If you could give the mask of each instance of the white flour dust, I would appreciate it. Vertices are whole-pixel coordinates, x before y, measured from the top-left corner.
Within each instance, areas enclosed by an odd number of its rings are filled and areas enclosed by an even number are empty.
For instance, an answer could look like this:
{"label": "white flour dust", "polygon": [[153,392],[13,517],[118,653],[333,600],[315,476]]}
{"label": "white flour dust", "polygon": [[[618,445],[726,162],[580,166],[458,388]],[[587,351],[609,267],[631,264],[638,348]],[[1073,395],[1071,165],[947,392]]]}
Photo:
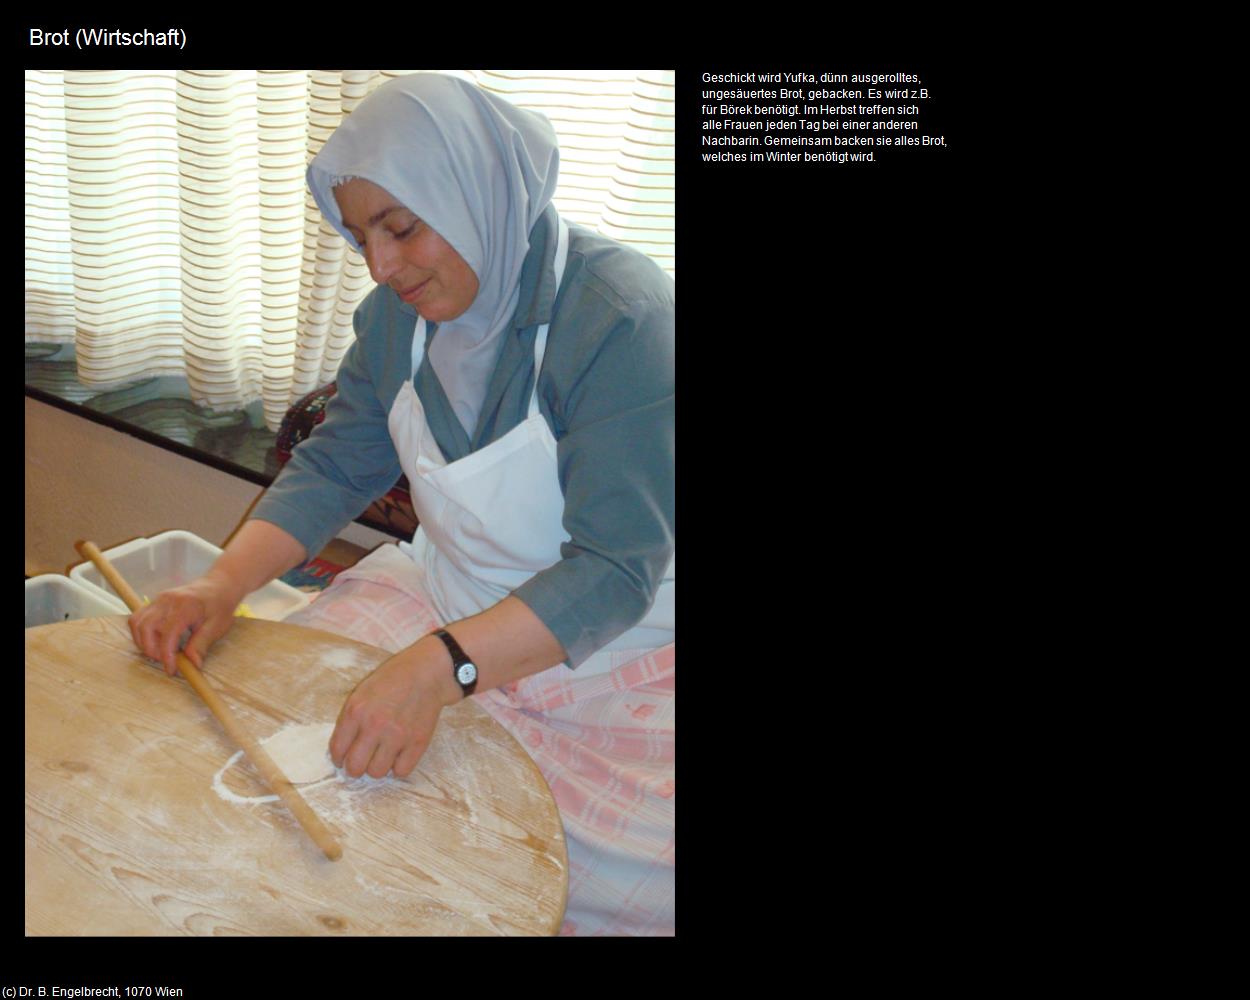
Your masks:
{"label": "white flour dust", "polygon": [[[334,723],[288,724],[259,743],[291,782],[301,786],[301,794],[318,792],[333,779],[347,790],[356,791],[393,782],[391,776],[378,779],[365,775],[353,779],[341,768],[336,768],[329,756],[328,743],[334,728]],[[224,801],[241,804],[252,804],[276,801],[280,797],[275,794],[252,796],[239,795],[227,787],[223,779],[226,772],[243,758],[245,752],[239,749],[214,776],[211,788]],[[320,802],[321,807],[329,806],[336,818],[344,819],[356,813],[355,796],[335,796],[335,802]]]}
{"label": "white flour dust", "polygon": [[241,796],[233,792],[224,784],[223,777],[226,771],[242,758],[244,754],[244,750],[239,750],[227,760],[224,766],[213,776],[212,787],[215,793],[225,801],[239,803],[257,803],[275,801],[280,797],[275,794],[262,796]]}
{"label": "white flour dust", "polygon": [[320,666],[336,671],[346,671],[353,672],[361,668],[372,670],[377,666],[378,661],[376,656],[366,651],[340,647],[320,652],[316,657],[316,663]]}

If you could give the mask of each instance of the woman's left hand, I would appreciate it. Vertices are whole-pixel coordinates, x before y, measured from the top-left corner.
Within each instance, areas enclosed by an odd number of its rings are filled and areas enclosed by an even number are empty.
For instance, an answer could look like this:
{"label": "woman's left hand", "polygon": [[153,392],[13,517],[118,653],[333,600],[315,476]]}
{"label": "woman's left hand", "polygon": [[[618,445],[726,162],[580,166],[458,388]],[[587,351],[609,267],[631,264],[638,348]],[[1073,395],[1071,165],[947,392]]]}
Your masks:
{"label": "woman's left hand", "polygon": [[441,709],[463,697],[453,678],[450,656],[440,640],[428,636],[385,661],[356,687],[344,704],[329,744],[332,761],[354,778],[366,774],[380,779],[392,770],[397,778],[408,777],[431,742]]}

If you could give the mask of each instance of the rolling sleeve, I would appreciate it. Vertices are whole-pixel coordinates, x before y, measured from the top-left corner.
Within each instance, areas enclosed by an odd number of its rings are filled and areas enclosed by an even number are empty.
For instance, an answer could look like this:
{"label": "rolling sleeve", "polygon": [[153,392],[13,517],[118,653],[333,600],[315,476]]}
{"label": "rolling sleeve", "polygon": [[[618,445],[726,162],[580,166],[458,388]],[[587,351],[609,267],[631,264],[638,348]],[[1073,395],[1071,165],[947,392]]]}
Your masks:
{"label": "rolling sleeve", "polygon": [[563,432],[557,434],[558,472],[565,497],[564,526],[571,538],[561,546],[562,559],[517,588],[513,595],[525,602],[563,644],[571,668],[641,621],[651,607],[674,550],[674,316],[671,302],[659,302],[623,319],[597,345],[593,357],[569,387],[563,407],[557,402],[552,411]]}
{"label": "rolling sleeve", "polygon": [[338,373],[336,395],[327,403],[324,421],[294,449],[290,460],[254,509],[253,518],[273,523],[295,537],[304,546],[308,558],[315,557],[338,532],[393,486],[402,473],[387,425],[387,417],[366,364],[368,344],[360,335],[360,319],[356,318],[358,338],[346,353]]}

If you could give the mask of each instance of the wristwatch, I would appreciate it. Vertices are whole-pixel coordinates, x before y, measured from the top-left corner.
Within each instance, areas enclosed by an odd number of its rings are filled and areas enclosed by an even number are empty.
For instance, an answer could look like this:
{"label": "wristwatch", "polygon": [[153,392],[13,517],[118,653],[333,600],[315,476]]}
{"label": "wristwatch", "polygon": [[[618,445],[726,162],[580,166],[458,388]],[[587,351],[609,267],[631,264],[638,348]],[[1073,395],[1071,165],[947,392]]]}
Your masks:
{"label": "wristwatch", "polygon": [[442,640],[452,658],[454,676],[466,698],[474,693],[478,677],[478,672],[476,667],[455,639],[445,629],[439,629],[432,633]]}

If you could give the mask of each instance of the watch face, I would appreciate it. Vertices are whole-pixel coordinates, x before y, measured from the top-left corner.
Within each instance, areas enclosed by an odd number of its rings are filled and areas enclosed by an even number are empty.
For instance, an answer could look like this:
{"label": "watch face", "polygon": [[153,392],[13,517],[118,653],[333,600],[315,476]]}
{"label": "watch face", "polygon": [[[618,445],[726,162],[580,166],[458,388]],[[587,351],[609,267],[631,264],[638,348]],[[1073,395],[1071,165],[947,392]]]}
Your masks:
{"label": "watch face", "polygon": [[456,674],[459,684],[466,685],[473,683],[477,677],[477,671],[475,665],[470,662],[459,665]]}

